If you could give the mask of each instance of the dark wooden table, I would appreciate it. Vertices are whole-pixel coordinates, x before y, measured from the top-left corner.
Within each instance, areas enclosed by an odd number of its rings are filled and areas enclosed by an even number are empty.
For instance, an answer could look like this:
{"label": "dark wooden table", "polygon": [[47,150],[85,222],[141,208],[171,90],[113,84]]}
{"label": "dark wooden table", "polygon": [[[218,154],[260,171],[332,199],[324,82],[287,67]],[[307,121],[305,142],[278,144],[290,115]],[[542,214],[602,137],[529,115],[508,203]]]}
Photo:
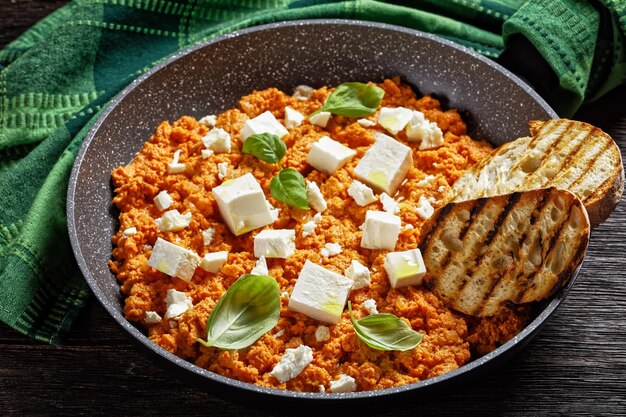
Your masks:
{"label": "dark wooden table", "polygon": [[[489,415],[528,416],[558,415],[573,416],[626,415],[626,201],[622,201],[609,220],[593,232],[587,257],[574,288],[558,311],[522,353],[504,366],[469,385],[460,386],[447,394],[397,406],[379,414],[391,416],[485,416]],[[0,416],[12,415],[19,416],[71,414],[106,415],[160,415],[253,416],[269,415],[265,411],[248,407],[246,403],[228,401],[190,386],[157,365],[132,344],[96,301],[91,300],[62,346],[51,346],[35,342],[0,323]],[[0,47],[12,40],[32,24],[66,2],[37,0],[0,0]],[[598,103],[580,111],[576,118],[594,123],[613,135],[624,152],[626,148],[626,88],[621,88]],[[286,410],[287,415],[304,414],[307,409]]]}

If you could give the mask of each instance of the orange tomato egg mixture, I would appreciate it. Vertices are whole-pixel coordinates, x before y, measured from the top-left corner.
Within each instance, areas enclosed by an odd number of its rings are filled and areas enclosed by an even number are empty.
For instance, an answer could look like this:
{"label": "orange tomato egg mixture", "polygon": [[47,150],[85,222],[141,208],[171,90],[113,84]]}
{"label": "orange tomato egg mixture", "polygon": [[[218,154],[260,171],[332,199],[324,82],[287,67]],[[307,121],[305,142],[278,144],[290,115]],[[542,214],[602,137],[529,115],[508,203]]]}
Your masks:
{"label": "orange tomato egg mixture", "polygon": [[[531,315],[527,306],[516,307],[493,317],[475,318],[453,311],[421,284],[423,262],[417,248],[422,224],[440,204],[446,192],[462,173],[491,152],[491,144],[468,137],[465,124],[455,109],[443,110],[438,100],[428,96],[419,97],[396,77],[379,83],[350,83],[317,89],[301,86],[291,96],[273,87],[242,97],[237,108],[198,120],[185,116],[172,123],[164,121],[130,164],[115,169],[112,175],[120,226],[113,238],[114,247],[110,267],[120,282],[126,318],[144,327],[153,343],[201,367],[224,376],[265,387],[312,392],[338,392],[375,390],[417,382],[454,369],[504,343],[522,330]],[[384,337],[375,327],[377,319],[394,330]]]}

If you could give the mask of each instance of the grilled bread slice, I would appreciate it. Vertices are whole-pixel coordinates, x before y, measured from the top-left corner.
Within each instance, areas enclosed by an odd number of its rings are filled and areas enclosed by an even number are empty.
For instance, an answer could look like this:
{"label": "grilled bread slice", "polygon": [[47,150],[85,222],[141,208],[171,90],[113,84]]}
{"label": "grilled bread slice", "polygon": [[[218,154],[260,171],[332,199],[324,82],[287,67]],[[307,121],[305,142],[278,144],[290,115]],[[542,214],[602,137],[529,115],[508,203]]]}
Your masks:
{"label": "grilled bread slice", "polygon": [[580,200],[568,190],[548,188],[448,204],[437,210],[424,226],[419,244],[427,271],[424,281],[439,298],[451,307],[463,313],[475,316],[488,316],[496,314],[509,303],[526,303],[542,299],[550,295],[567,282],[581,263],[586,249],[590,231],[588,216]]}
{"label": "grilled bread slice", "polygon": [[624,172],[619,148],[610,136],[600,129],[586,123],[564,119],[555,119],[547,121],[530,121],[531,137],[524,137],[500,146],[489,156],[481,161],[457,180],[446,196],[446,201],[460,201],[526,190],[550,187],[564,188],[572,192],[581,199],[588,212],[592,228],[606,220],[621,198],[624,185]]}

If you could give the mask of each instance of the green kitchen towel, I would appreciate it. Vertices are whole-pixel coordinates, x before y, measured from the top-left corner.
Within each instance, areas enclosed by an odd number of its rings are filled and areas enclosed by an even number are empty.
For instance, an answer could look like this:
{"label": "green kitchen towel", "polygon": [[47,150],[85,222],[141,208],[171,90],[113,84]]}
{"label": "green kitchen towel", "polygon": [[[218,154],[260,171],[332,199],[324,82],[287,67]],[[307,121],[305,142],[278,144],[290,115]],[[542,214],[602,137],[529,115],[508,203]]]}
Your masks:
{"label": "green kitchen towel", "polygon": [[521,40],[530,46],[554,83],[547,90],[546,97],[560,114],[568,117],[585,101],[593,100],[625,81],[626,73],[626,3],[616,0],[472,0],[383,2],[363,0],[338,2],[318,0],[75,0],[41,21],[0,52],[0,194],[2,198],[0,217],[0,319],[17,330],[44,342],[58,343],[88,298],[89,293],[71,252],[66,226],[65,199],[71,166],[83,139],[98,113],[117,92],[164,57],[191,45],[241,28],[284,20],[324,18],[360,19],[394,24],[430,32],[473,49],[491,58],[516,57],[514,48]]}

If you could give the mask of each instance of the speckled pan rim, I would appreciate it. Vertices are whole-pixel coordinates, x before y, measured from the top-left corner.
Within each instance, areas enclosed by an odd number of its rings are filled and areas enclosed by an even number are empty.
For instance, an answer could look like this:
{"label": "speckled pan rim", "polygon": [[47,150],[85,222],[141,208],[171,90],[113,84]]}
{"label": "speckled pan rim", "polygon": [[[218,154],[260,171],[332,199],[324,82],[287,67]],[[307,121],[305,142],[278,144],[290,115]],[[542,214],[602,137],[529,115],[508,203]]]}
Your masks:
{"label": "speckled pan rim", "polygon": [[136,340],[156,355],[196,375],[227,386],[256,394],[263,394],[268,396],[306,400],[331,401],[365,399],[415,391],[440,384],[479,368],[496,359],[502,354],[533,335],[538,329],[555,311],[567,294],[576,279],[580,265],[565,288],[561,289],[534,320],[512,339],[493,351],[456,369],[435,377],[407,385],[379,390],[348,393],[304,393],[261,387],[222,376],[199,367],[172,354],[151,341],[146,335],[124,318],[119,309],[112,305],[99,289],[98,283],[91,273],[80,248],[74,216],[74,199],[76,192],[77,179],[83,159],[100,127],[114,108],[133,90],[144,81],[175,61],[195,51],[216,43],[239,36],[284,27],[310,25],[343,25],[358,26],[396,31],[427,39],[458,50],[492,67],[503,74],[527,93],[553,118],[559,117],[537,93],[517,76],[493,61],[469,49],[437,36],[416,30],[388,24],[354,20],[332,19],[312,19],[274,23],[257,26],[237,31],[190,47],[172,55],[136,79],[114,97],[101,114],[88,133],[79,151],[70,176],[67,197],[67,214],[69,235],[74,254],[80,269],[96,298],[114,320]]}

